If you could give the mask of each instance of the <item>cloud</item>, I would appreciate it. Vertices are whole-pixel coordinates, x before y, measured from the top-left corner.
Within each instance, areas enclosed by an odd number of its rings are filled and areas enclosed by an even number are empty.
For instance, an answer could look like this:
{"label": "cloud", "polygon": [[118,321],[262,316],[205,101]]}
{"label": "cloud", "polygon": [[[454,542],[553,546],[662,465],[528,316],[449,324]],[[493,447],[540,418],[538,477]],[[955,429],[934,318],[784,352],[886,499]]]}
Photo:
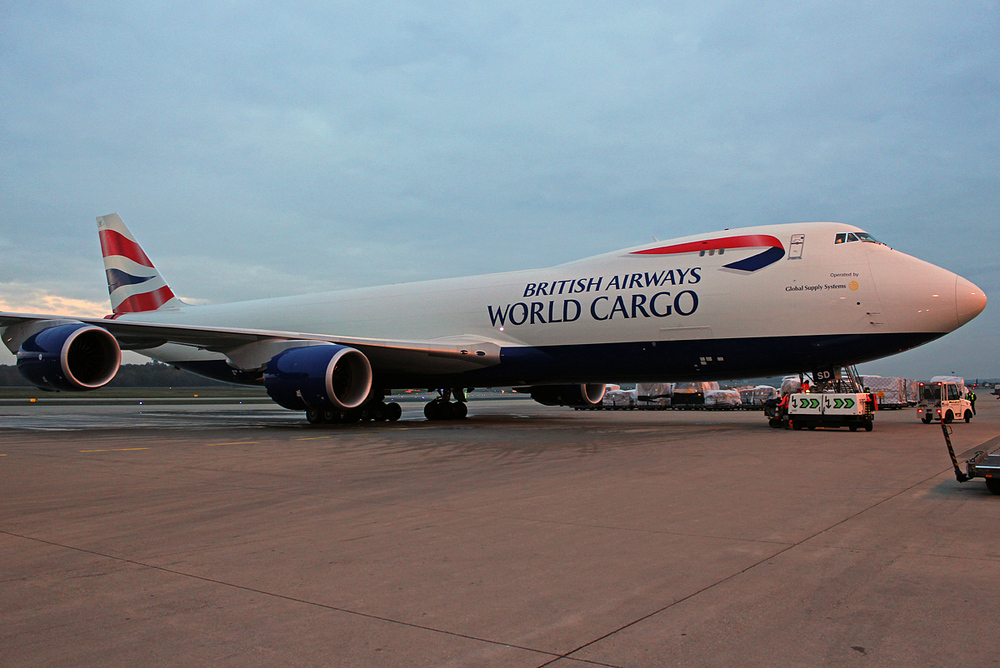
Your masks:
{"label": "cloud", "polygon": [[83,299],[76,299],[59,294],[47,293],[43,288],[23,283],[0,283],[0,311],[40,314],[57,314],[66,316],[91,317],[102,317],[110,313],[110,304],[106,301],[100,302]]}

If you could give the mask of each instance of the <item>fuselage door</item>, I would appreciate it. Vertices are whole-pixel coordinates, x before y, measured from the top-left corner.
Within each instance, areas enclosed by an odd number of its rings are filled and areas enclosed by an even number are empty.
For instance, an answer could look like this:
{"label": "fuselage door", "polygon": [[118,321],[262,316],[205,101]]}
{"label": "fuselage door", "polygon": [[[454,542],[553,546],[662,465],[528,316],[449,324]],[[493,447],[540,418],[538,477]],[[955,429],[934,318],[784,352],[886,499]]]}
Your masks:
{"label": "fuselage door", "polygon": [[788,260],[797,259],[801,259],[803,254],[804,242],[805,234],[794,234],[791,238],[788,254]]}

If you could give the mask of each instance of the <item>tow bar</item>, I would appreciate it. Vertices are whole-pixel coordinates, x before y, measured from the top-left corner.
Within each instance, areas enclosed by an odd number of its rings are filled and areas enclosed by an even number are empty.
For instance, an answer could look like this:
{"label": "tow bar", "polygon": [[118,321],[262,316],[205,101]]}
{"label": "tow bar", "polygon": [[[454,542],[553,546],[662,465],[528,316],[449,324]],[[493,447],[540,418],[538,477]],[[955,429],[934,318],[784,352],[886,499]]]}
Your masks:
{"label": "tow bar", "polygon": [[[960,484],[978,477],[983,478],[990,492],[1000,495],[1000,454],[992,453],[992,449],[1000,449],[1000,437],[996,437],[983,444],[956,456],[951,440],[952,427],[942,421],[941,425],[942,430],[955,473],[956,479]],[[966,472],[962,471],[959,462],[960,457],[966,464]]]}

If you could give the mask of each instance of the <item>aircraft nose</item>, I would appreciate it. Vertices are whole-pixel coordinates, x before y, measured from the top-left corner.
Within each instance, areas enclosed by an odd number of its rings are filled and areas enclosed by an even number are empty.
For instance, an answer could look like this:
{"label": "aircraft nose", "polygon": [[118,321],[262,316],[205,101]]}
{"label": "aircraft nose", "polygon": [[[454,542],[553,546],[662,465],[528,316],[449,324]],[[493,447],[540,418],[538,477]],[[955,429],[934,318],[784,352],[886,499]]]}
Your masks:
{"label": "aircraft nose", "polygon": [[966,324],[978,315],[986,308],[987,298],[984,292],[976,285],[960,276],[956,276],[956,307],[959,326]]}

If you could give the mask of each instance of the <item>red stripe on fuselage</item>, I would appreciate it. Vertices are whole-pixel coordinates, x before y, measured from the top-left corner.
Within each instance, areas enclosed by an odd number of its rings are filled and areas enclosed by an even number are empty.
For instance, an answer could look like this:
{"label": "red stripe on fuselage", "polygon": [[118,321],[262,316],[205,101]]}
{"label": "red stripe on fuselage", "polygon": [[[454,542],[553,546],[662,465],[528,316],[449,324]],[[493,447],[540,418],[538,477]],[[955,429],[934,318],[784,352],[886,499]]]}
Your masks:
{"label": "red stripe on fuselage", "polygon": [[114,310],[115,314],[143,312],[155,310],[171,299],[175,297],[169,287],[164,286],[154,291],[134,295],[122,301]]}
{"label": "red stripe on fuselage", "polygon": [[153,268],[153,265],[137,243],[125,237],[120,233],[113,230],[101,230],[99,233],[103,256],[123,256],[143,266]]}
{"label": "red stripe on fuselage", "polygon": [[708,250],[757,247],[768,247],[783,248],[782,244],[776,237],[769,235],[742,235],[687,243],[635,251],[630,254],[650,254],[654,255],[667,254],[675,254]]}

